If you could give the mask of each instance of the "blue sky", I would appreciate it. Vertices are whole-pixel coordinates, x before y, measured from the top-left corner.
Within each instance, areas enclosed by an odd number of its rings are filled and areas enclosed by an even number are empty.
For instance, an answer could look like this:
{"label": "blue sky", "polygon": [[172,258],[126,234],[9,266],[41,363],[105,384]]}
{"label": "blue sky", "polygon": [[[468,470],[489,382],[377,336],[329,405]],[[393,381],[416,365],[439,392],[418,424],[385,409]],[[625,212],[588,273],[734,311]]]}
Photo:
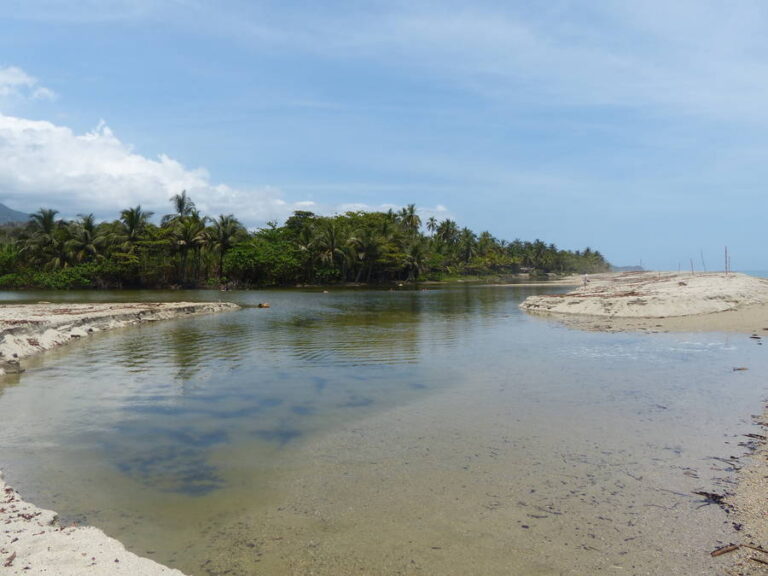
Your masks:
{"label": "blue sky", "polygon": [[649,268],[701,267],[701,256],[710,270],[721,266],[723,247],[728,245],[736,269],[768,269],[768,259],[758,240],[766,215],[768,171],[768,4],[761,1],[656,0],[620,1],[477,2],[429,1],[285,2],[181,0],[5,0],[0,3],[0,200],[20,210],[54,207],[67,217],[87,211],[112,220],[122,208],[139,204],[162,215],[171,209],[167,198],[185,188],[206,214],[234,213],[252,228],[305,208],[322,214],[416,204],[423,217],[451,218],[477,231],[488,230],[501,239],[542,239],[568,249],[597,248],[617,265],[642,264]]}

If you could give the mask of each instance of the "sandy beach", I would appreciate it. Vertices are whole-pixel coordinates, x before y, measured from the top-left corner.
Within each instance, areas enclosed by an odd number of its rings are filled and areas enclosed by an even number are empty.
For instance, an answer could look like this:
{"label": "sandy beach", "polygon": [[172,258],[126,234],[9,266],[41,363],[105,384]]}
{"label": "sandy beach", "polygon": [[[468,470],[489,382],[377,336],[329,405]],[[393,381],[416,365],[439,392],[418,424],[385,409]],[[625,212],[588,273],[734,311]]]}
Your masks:
{"label": "sandy beach", "polygon": [[[12,488],[6,485],[0,472],[0,568],[7,574],[55,574],[63,576],[84,574],[183,575],[180,571],[171,569],[127,551],[121,543],[93,527],[59,526],[55,512],[41,509],[26,501]],[[239,306],[229,303],[175,303],[91,304],[62,304],[42,303],[27,305],[8,305],[0,307],[0,356],[3,372],[17,372],[23,359],[105,330],[167,319],[235,310]]]}
{"label": "sandy beach", "polygon": [[566,294],[530,296],[520,306],[528,313],[554,318],[574,328],[605,331],[686,332],[718,331],[759,334],[768,328],[768,279],[757,278],[738,273],[710,273],[631,272],[627,273],[597,275],[589,278],[589,282]]}

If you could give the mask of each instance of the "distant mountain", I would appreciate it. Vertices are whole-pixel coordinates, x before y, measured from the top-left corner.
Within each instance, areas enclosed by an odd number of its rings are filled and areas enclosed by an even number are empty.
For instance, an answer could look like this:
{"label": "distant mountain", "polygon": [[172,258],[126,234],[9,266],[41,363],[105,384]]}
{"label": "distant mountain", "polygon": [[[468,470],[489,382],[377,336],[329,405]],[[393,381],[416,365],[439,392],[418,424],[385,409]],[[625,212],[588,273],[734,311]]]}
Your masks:
{"label": "distant mountain", "polygon": [[0,224],[15,223],[26,223],[30,219],[30,215],[19,211],[14,210],[1,203],[0,204]]}

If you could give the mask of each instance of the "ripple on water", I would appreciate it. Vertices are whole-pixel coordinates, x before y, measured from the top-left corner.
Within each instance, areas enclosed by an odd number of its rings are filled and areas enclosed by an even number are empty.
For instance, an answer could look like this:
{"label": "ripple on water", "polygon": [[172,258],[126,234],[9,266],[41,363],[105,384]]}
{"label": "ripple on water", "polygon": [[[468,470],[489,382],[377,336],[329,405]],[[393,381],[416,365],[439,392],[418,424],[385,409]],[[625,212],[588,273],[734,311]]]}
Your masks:
{"label": "ripple on water", "polygon": [[[713,469],[710,457],[728,453],[723,434],[736,434],[766,389],[761,377],[767,365],[761,348],[732,336],[585,334],[522,316],[516,308],[524,292],[507,288],[464,289],[427,292],[229,293],[245,303],[269,300],[273,308],[163,323],[94,336],[47,356],[0,392],[0,460],[30,499],[103,527],[133,548],[196,574],[230,570],[234,573],[390,573],[396,569],[430,574],[505,573],[591,573],[643,565],[704,572],[712,567],[690,553],[692,542],[705,551],[723,523],[715,511],[697,512],[688,492],[714,487],[729,472]],[[734,365],[750,365],[750,372],[732,372]]]}

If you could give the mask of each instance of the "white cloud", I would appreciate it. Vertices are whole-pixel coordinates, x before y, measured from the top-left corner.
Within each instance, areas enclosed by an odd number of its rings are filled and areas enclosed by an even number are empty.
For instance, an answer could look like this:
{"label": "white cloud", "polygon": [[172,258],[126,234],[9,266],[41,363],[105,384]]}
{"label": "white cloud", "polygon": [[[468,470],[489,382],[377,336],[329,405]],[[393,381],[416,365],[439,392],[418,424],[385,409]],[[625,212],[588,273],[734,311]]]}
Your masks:
{"label": "white cloud", "polygon": [[146,209],[162,214],[170,212],[169,198],[185,189],[204,214],[233,213],[248,225],[255,225],[271,219],[283,220],[295,209],[311,209],[316,205],[307,201],[292,203],[283,199],[279,189],[268,187],[249,189],[237,189],[213,182],[205,168],[190,169],[167,155],[152,159],[134,152],[131,147],[120,141],[104,122],[91,132],[76,134],[71,129],[45,121],[36,121],[0,114],[0,200],[17,209],[32,212],[41,207],[55,208],[67,217],[82,212],[93,212],[104,218],[116,218],[120,210],[139,204]]}
{"label": "white cloud", "polygon": [[51,100],[55,98],[55,93],[51,90],[39,84],[38,80],[17,67],[10,66],[6,67],[0,67],[0,98],[17,97],[26,97],[40,100],[44,99]]}

